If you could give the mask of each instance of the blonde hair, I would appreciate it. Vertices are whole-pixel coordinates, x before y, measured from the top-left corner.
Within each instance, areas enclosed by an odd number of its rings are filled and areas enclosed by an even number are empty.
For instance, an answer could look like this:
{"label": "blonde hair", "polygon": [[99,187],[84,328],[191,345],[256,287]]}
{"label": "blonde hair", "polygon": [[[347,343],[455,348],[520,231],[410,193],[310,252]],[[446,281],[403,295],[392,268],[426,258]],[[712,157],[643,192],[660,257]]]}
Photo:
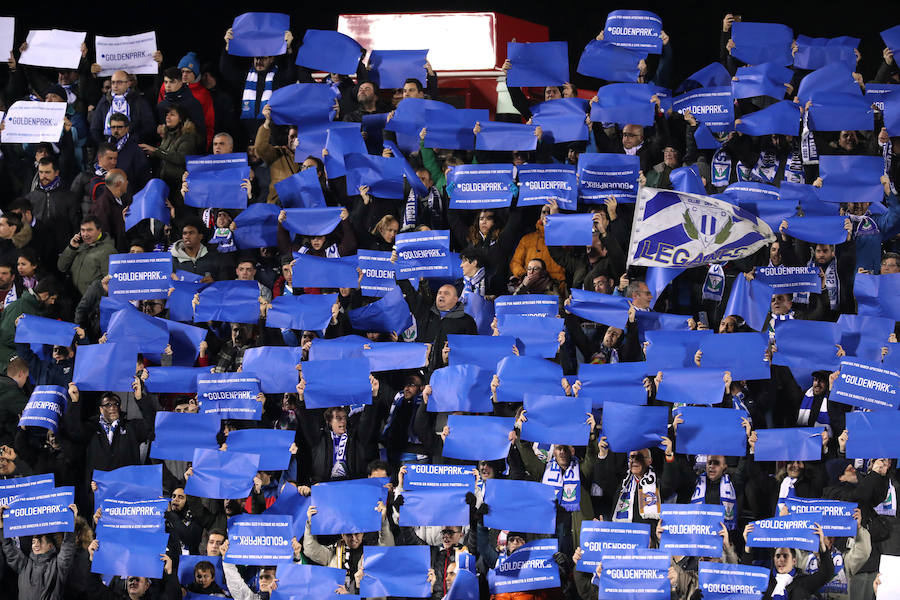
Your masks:
{"label": "blonde hair", "polygon": [[373,228],[370,233],[373,235],[381,235],[385,228],[391,224],[395,224],[399,227],[400,223],[398,219],[391,214],[386,214],[379,220]]}

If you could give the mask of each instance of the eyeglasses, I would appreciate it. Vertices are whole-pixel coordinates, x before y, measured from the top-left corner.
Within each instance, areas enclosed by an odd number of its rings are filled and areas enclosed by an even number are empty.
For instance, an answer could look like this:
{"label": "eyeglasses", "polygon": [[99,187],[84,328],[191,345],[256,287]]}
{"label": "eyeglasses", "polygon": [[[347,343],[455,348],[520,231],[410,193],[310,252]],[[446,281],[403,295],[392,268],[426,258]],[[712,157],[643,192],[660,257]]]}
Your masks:
{"label": "eyeglasses", "polygon": [[640,134],[633,133],[627,132],[622,132],[622,137],[630,138],[634,138],[639,137]]}
{"label": "eyeglasses", "polygon": [[103,402],[99,405],[102,407],[120,406],[121,403],[120,400],[111,399]]}
{"label": "eyeglasses", "polygon": [[538,272],[542,270],[542,267],[538,266],[534,266],[536,267],[528,267],[526,268],[526,272]]}

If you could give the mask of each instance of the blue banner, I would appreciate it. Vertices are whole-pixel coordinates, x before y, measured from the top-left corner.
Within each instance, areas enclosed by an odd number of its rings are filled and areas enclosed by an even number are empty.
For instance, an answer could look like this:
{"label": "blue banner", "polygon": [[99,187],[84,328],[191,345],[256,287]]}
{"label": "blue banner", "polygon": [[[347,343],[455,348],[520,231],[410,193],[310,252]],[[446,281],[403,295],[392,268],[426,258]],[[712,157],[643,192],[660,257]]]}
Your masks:
{"label": "blue banner", "polygon": [[474,466],[442,464],[424,464],[411,463],[405,464],[407,471],[404,477],[404,490],[443,488],[452,488],[463,489],[474,492],[476,480],[475,470]]}
{"label": "blue banner", "polygon": [[818,268],[805,266],[791,267],[782,265],[775,267],[756,267],[755,276],[760,282],[772,288],[773,292],[777,294],[788,293],[821,293],[821,281]]}
{"label": "blue banner", "polygon": [[663,44],[660,36],[662,29],[662,19],[653,12],[639,10],[614,10],[608,14],[604,29],[604,40],[616,45],[653,54],[661,54]]}
{"label": "blue banner", "polygon": [[594,573],[604,554],[611,553],[615,555],[623,552],[649,548],[650,539],[650,525],[643,523],[615,522],[603,522],[585,521],[581,528],[579,546],[582,551],[582,558],[576,565],[576,571]]}
{"label": "blue banner", "polygon": [[768,286],[756,279],[749,281],[742,275],[735,278],[723,315],[727,316],[736,315],[742,317],[750,328],[759,331],[763,328],[765,321],[770,309],[773,290]]}
{"label": "blue banner", "polygon": [[[172,349],[172,361],[174,366],[190,366],[194,364],[199,354],[199,346],[206,339],[207,330],[168,319],[154,317],[166,327],[169,335],[169,344]],[[161,353],[157,354],[150,352],[143,356],[155,363],[161,362]]]}
{"label": "blue banner", "polygon": [[451,203],[450,209],[486,209],[506,207],[510,205],[515,187],[513,183],[513,166],[497,164],[458,165],[452,168],[449,175],[447,185]]}
{"label": "blue banner", "polygon": [[450,272],[449,253],[449,231],[445,230],[404,233],[396,235],[396,251],[398,255],[398,260],[396,264],[396,274],[402,278],[425,277],[444,275]]}
{"label": "blue banner", "polygon": [[363,274],[360,283],[360,288],[364,296],[382,297],[395,287],[395,267],[391,260],[391,252],[381,251],[359,250],[357,254],[359,268]]}
{"label": "blue banner", "polygon": [[425,84],[427,75],[425,67],[428,51],[429,50],[372,50],[369,57],[368,66],[370,70],[369,76],[382,88],[402,88],[406,79],[411,78],[417,79],[420,83]]}
{"label": "blue banner", "polygon": [[452,106],[442,102],[416,98],[404,98],[398,104],[394,112],[394,116],[387,122],[384,129],[388,131],[392,131],[418,137],[422,128],[426,128],[426,110],[428,106],[439,109],[452,109]]}
{"label": "blue banner", "polygon": [[247,454],[255,454],[259,456],[259,470],[271,471],[287,469],[291,459],[290,447],[294,442],[296,432],[292,430],[264,429],[255,428],[232,431],[227,437],[228,451],[232,451]]}
{"label": "blue banner", "polygon": [[772,23],[760,23],[736,21],[732,26],[731,38],[734,42],[734,46],[730,53],[733,57],[745,63],[755,65],[770,62],[785,66],[793,64],[793,59],[791,46],[793,41],[793,31],[788,26]]}
{"label": "blue banner", "polygon": [[684,454],[705,454],[729,456],[744,456],[746,452],[746,434],[741,422],[743,415],[742,411],[727,408],[693,407],[688,406],[677,409],[685,421],[678,428],[676,444],[678,452]]}
{"label": "blue banner", "polygon": [[850,314],[841,314],[838,319],[837,323],[840,330],[840,344],[848,356],[855,357],[857,361],[866,361],[877,364],[882,362],[882,348],[885,340],[888,340],[894,328],[894,320],[885,318]]}
{"label": "blue banner", "polygon": [[815,98],[818,94],[826,92],[840,92],[861,95],[860,89],[852,77],[853,68],[841,63],[831,63],[807,75],[801,80],[796,94],[801,104],[805,106],[807,102]]}
{"label": "blue banner", "polygon": [[544,240],[547,246],[588,246],[592,244],[594,224],[593,219],[593,214],[589,213],[567,214],[549,214],[545,221]]}
{"label": "blue banner", "polygon": [[639,62],[646,57],[646,53],[633,51],[613,44],[607,41],[591,40],[583,50],[576,70],[579,74],[609,81],[626,82],[637,82],[639,73]]}
{"label": "blue banner", "polygon": [[297,51],[296,64],[315,70],[346,75],[351,75],[356,73],[363,48],[352,38],[336,31],[311,29],[307,29],[304,35],[302,45]]}
{"label": "blue banner", "polygon": [[809,552],[814,552],[818,551],[820,540],[813,530],[813,526],[818,522],[817,515],[810,515],[796,514],[794,515],[780,516],[752,522],[753,528],[747,536],[746,545],[751,548],[777,548],[784,547],[805,550]]}
{"label": "blue banner", "polygon": [[291,539],[293,535],[291,518],[282,515],[254,514],[255,515],[243,514],[230,518],[228,524],[228,550],[222,560],[226,563],[248,565],[267,565],[292,562],[293,558]]}
{"label": "blue banner", "polygon": [[783,99],[786,93],[785,84],[792,78],[792,71],[786,67],[779,66],[772,63],[765,63],[760,65],[742,67],[738,68],[736,76],[732,81],[732,94],[735,99],[742,99],[760,96],[768,96],[778,100]]}
{"label": "blue banner", "polygon": [[[157,533],[165,533],[165,524],[164,517],[169,505],[169,499],[122,500],[113,498],[105,498],[99,506],[101,515],[98,527],[105,530],[112,529],[124,529]],[[99,533],[97,537],[103,537]]]}
{"label": "blue banner", "polygon": [[869,101],[856,91],[852,93],[832,92],[821,92],[816,94],[809,109],[808,127],[813,131],[840,131],[844,129],[861,130],[872,129],[874,122],[874,112]]}
{"label": "blue banner", "polygon": [[856,503],[833,500],[800,498],[796,497],[788,497],[778,501],[788,508],[789,514],[796,515],[808,515],[821,525],[824,535],[835,537],[855,537],[857,533],[857,523],[853,516],[854,510],[858,507]]}
{"label": "blue banner", "polygon": [[117,575],[123,578],[131,576],[153,578],[158,579],[162,577],[164,564],[160,556],[166,552],[169,534],[165,533],[138,532],[126,530],[107,530],[98,541],[99,547],[94,553],[90,572],[110,576]]}
{"label": "blue banner", "polygon": [[251,249],[277,246],[277,218],[280,211],[279,206],[265,203],[256,203],[251,205],[237,216],[234,221],[237,227],[234,232],[234,239],[239,249]]}
{"label": "blue banner", "polygon": [[504,479],[488,479],[484,485],[484,503],[489,506],[489,511],[484,517],[484,526],[496,529],[541,534],[555,534],[556,510],[555,502],[557,494],[556,488],[539,482]]}
{"label": "blue banner", "polygon": [[571,289],[571,301],[568,307],[568,311],[587,320],[616,327],[624,330],[627,322],[628,300],[623,297],[576,289]]}
{"label": "blue banner", "polygon": [[578,158],[579,198],[587,203],[596,204],[603,204],[606,198],[613,196],[621,203],[627,203],[634,202],[637,197],[640,159],[637,155],[581,153]]}
{"label": "blue banner", "polygon": [[346,185],[349,194],[357,194],[360,187],[364,185],[369,186],[369,194],[378,198],[387,199],[404,199],[404,173],[400,162],[394,158],[388,158],[364,154],[351,153],[345,156],[345,163],[347,171]]}
{"label": "blue banner", "polygon": [[335,360],[345,358],[360,358],[364,356],[363,353],[366,345],[371,346],[371,341],[364,337],[356,335],[346,335],[331,339],[317,338],[312,342],[309,353],[309,360]]}
{"label": "blue banner", "polygon": [[27,344],[44,344],[66,346],[72,345],[75,334],[76,324],[70,322],[60,321],[31,314],[23,313],[15,327],[15,342]]}
{"label": "blue banner", "polygon": [[45,533],[68,532],[74,531],[74,513],[69,509],[69,505],[74,503],[74,489],[71,485],[52,488],[43,488],[18,495],[3,512],[3,531],[6,538],[37,535]]}
{"label": "blue banner", "polygon": [[166,204],[169,192],[167,184],[160,179],[154,178],[148,181],[144,188],[135,194],[132,203],[128,206],[125,216],[125,226],[126,232],[145,219],[155,219],[167,225],[172,217]]}
{"label": "blue banner", "polygon": [[477,412],[490,413],[493,409],[491,398],[491,381],[494,371],[470,364],[459,364],[436,369],[431,376],[430,383],[433,393],[427,407],[428,412]]}
{"label": "blue banner", "polygon": [[721,504],[714,505],[702,504],[662,504],[661,509],[661,517],[663,533],[660,539],[660,549],[674,555],[687,556],[718,557],[722,555],[723,542],[719,532],[725,519],[724,508]]}
{"label": "blue banner", "polygon": [[351,309],[348,313],[351,325],[355,330],[389,333],[400,333],[412,325],[412,316],[407,303],[399,287],[395,286],[392,290],[388,292],[380,299],[374,302],[356,309]]}
{"label": "blue banner", "polygon": [[837,346],[840,340],[840,332],[834,323],[791,319],[793,320],[776,321],[775,328],[777,351],[773,356],[773,364],[789,367],[810,373],[815,370],[821,369],[836,370],[841,360],[837,355]]}
{"label": "blue banner", "polygon": [[536,357],[520,356],[509,356],[501,359],[497,364],[497,374],[500,381],[500,386],[497,390],[497,402],[521,402],[524,393],[543,393],[552,395],[559,394],[562,389],[560,383],[563,376],[562,368],[556,363]]}
{"label": "blue banner", "polygon": [[798,135],[800,124],[801,115],[799,106],[788,100],[783,100],[758,111],[742,116],[735,121],[737,131],[752,136],[758,136],[770,134]]}
{"label": "blue banner", "polygon": [[[302,377],[305,382],[304,399],[307,409],[365,404],[372,404],[372,389],[370,381],[369,361],[365,358],[349,358],[341,360],[324,360],[306,361],[302,363]],[[334,385],[337,380],[341,382],[340,386]]]}
{"label": "blue banner", "polygon": [[512,65],[507,74],[507,85],[514,87],[549,86],[560,86],[569,81],[568,42],[547,42],[525,43],[507,42],[507,58]]}
{"label": "blue banner", "polygon": [[326,204],[316,169],[305,169],[276,183],[275,188],[283,208],[324,208]]}
{"label": "blue banner", "polygon": [[455,334],[449,334],[447,338],[450,348],[449,361],[450,365],[460,365],[465,364],[476,365],[492,373],[496,370],[498,362],[504,357],[513,355],[513,349],[516,345],[516,339],[511,336],[475,336]]}
{"label": "blue banner", "polygon": [[480,130],[475,137],[475,144],[476,150],[493,151],[534,151],[537,145],[536,125],[488,121],[480,124]]}
{"label": "blue banner", "polygon": [[465,313],[471,316],[475,320],[477,328],[477,335],[488,337],[492,334],[491,324],[495,318],[494,305],[493,300],[488,300],[477,294],[467,296],[464,306]]}
{"label": "blue banner", "polygon": [[186,587],[195,582],[194,568],[200,562],[208,562],[213,566],[214,574],[214,580],[223,590],[227,589],[224,580],[224,573],[222,567],[222,556],[193,555],[183,554],[179,556],[177,576],[179,582],[182,586]]}
{"label": "blue banner", "polygon": [[29,496],[37,495],[38,490],[43,491],[55,489],[55,482],[53,473],[38,475],[26,477],[18,477],[0,480],[0,506],[8,506],[19,496]]}
{"label": "blue banner", "polygon": [[188,393],[192,394],[196,393],[196,380],[198,376],[202,376],[209,373],[209,367],[193,367],[172,366],[168,367],[147,367],[149,376],[145,381],[147,392],[168,394],[173,393],[177,394]]}
{"label": "blue banner", "polygon": [[796,427],[792,428],[768,429],[758,429],[754,457],[755,461],[816,461],[822,459],[822,434],[823,428],[811,427]]}
{"label": "blue banner", "polygon": [[313,535],[334,535],[344,533],[372,532],[381,530],[381,515],[376,509],[377,502],[383,501],[383,488],[369,480],[360,479],[320,483],[311,487],[311,506],[315,506],[318,512],[310,519],[310,530]]}
{"label": "blue banner", "polygon": [[644,405],[647,400],[647,393],[643,386],[644,376],[653,375],[645,362],[620,363],[602,365],[584,364],[579,365],[578,379],[582,384],[581,396],[592,398],[595,407],[603,406],[603,398],[614,398],[618,402],[634,405]]}
{"label": "blue banner", "polygon": [[793,58],[793,65],[799,69],[815,70],[833,62],[839,62],[855,70],[857,61],[854,51],[858,45],[861,39],[844,36],[833,38],[811,38],[802,34],[795,37],[798,49]]}
{"label": "blue banner", "polygon": [[345,584],[346,570],[321,566],[313,564],[283,563],[277,566],[278,587],[270,595],[271,600],[289,600],[295,598],[333,598],[337,589]]}
{"label": "blue banner", "polygon": [[455,109],[449,105],[434,102],[425,105],[423,126],[426,130],[425,147],[462,150],[475,150],[475,136],[473,130],[476,123],[480,122],[484,123],[489,122],[490,117],[487,110],[479,109]]}
{"label": "blue banner", "polygon": [[344,257],[339,259],[314,256],[307,254],[294,254],[295,261],[292,271],[292,279],[294,287],[351,288],[358,287],[359,278],[355,256]]}
{"label": "blue banner", "polygon": [[[444,442],[442,454],[444,457],[470,461],[504,459],[508,456],[510,445],[508,437],[514,426],[514,419],[505,417],[458,415],[450,414],[447,421],[449,433]],[[473,440],[478,440],[478,444],[473,444]]]}
{"label": "blue banner", "polygon": [[192,459],[193,475],[189,477],[184,489],[186,494],[211,499],[245,499],[249,494],[253,485],[253,479],[259,470],[259,455],[225,451],[195,448]]}
{"label": "blue banner", "polygon": [[821,215],[835,215],[839,214],[839,206],[834,204],[825,203],[820,200],[818,193],[820,189],[810,185],[782,181],[779,189],[782,201],[791,203],[792,206],[799,206],[803,213],[808,216]]}
{"label": "blue banner", "polygon": [[528,294],[512,296],[499,296],[495,301],[495,311],[498,319],[510,315],[534,317],[549,317],[558,315],[559,298],[553,296],[538,294]]}
{"label": "blue banner", "polygon": [[734,126],[734,107],[731,86],[723,87],[709,87],[696,89],[676,97],[673,101],[673,110],[682,114],[688,111],[701,123],[705,124],[711,131],[716,132],[730,131]]}
{"label": "blue banner", "polygon": [[591,104],[591,121],[599,123],[615,123],[621,125],[634,124],[648,127],[654,124],[656,106],[650,100],[654,93],[653,86],[648,84],[628,83],[615,83],[600,87],[597,93],[597,102]]}
{"label": "blue banner", "polygon": [[533,590],[558,588],[560,584],[559,568],[553,557],[558,551],[558,539],[537,539],[522,546],[507,556],[501,556],[496,567],[488,571],[488,584],[492,595],[511,594]]}
{"label": "blue banner", "polygon": [[111,391],[122,392],[131,390],[131,385],[134,380],[135,365],[137,358],[137,349],[133,346],[128,344],[106,343],[79,346],[75,359],[73,381],[78,387],[80,391]]}
{"label": "blue banner", "polygon": [[243,374],[257,377],[260,382],[260,388],[263,393],[294,393],[299,382],[298,372],[296,366],[300,364],[302,353],[302,349],[298,347],[273,347],[266,346],[250,348],[245,351],[242,367]]}
{"label": "blue banner", "polygon": [[624,453],[658,446],[662,437],[667,435],[668,421],[668,407],[662,406],[639,406],[606,400],[603,404],[603,426],[601,435],[606,437],[611,451]]}
{"label": "blue banner", "polygon": [[876,84],[866,83],[865,97],[872,105],[883,113],[884,125],[889,132],[900,131],[900,94],[893,93],[900,89],[900,85],[894,84]]}
{"label": "blue banner", "polygon": [[94,494],[94,503],[97,507],[106,499],[128,500],[132,501],[153,498],[158,498],[162,496],[162,465],[139,465],[123,467],[110,471],[93,470],[92,481],[98,489]]}
{"label": "blue banner", "polygon": [[[820,171],[823,181],[823,185],[818,191],[819,198],[826,202],[846,202],[848,198],[852,198],[856,202],[868,202],[879,203],[883,200],[884,191],[879,179],[884,169],[883,159],[879,156],[820,156]],[[846,236],[841,241],[846,240]]]}
{"label": "blue banner", "polygon": [[519,340],[526,356],[546,358],[552,358],[556,356],[560,348],[559,335],[564,329],[564,320],[555,316],[541,317],[517,315],[498,316],[498,327],[501,335],[514,337]]}
{"label": "blue banner", "polygon": [[645,349],[648,372],[671,369],[680,369],[684,367],[695,367],[694,357],[703,339],[713,334],[711,330],[696,331],[666,330],[646,331],[645,339],[649,344]]}
{"label": "blue banner", "polygon": [[330,128],[326,137],[325,149],[327,153],[323,158],[326,173],[329,179],[335,179],[346,175],[345,155],[353,153],[362,154],[367,154],[366,142],[359,129],[347,128]]}
{"label": "blue banner", "polygon": [[532,394],[526,394],[523,399],[527,418],[522,427],[521,435],[522,439],[532,442],[578,446],[587,446],[590,433],[590,427],[587,422],[587,415],[591,414],[591,399],[586,397],[571,397],[560,395],[555,396]]}
{"label": "blue banner", "polygon": [[846,429],[848,436],[846,451],[846,457],[851,459],[860,458],[866,459],[877,458],[900,458],[900,437],[896,436],[897,427],[900,427],[900,411],[879,410],[870,413],[860,412],[851,412],[846,415]]}
{"label": "blue banner", "polygon": [[722,402],[724,390],[724,369],[700,367],[676,368],[665,369],[657,391],[657,399],[665,402],[683,404],[717,404]]}
{"label": "blue banner", "polygon": [[900,293],[900,274],[890,274],[874,275],[857,273],[855,277],[854,293],[858,306],[858,314],[866,316],[885,317],[896,321],[900,319],[900,304],[894,301]]}
{"label": "blue banner", "polygon": [[304,294],[299,296],[291,295],[282,295],[273,299],[266,316],[266,326],[286,329],[322,331],[327,328],[332,316],[331,310],[337,299],[337,294]]}
{"label": "blue banner", "polygon": [[464,498],[468,492],[467,488],[457,488],[443,487],[443,488],[404,490],[402,494],[404,502],[399,511],[399,523],[400,527],[436,526],[440,527],[451,526],[463,526],[469,524],[469,507]]}
{"label": "blue banner", "polygon": [[768,568],[718,562],[699,561],[699,586],[705,600],[759,600],[767,590],[769,584],[770,572]]}
{"label": "blue banner", "polygon": [[[290,125],[322,128],[329,125],[334,115],[334,107],[337,91],[328,84],[310,83],[295,83],[273,91],[268,104],[271,110],[271,120],[278,125]],[[318,149],[318,156],[324,144],[324,134],[321,145]],[[352,126],[358,127],[357,123]]]}
{"label": "blue banner", "polygon": [[274,503],[265,510],[264,514],[289,516],[292,520],[292,528],[294,535],[298,541],[302,539],[304,532],[307,519],[307,511],[310,504],[310,496],[305,496],[299,493],[297,487],[292,483],[286,482],[282,485],[277,498]]}
{"label": "blue banner", "polygon": [[731,85],[732,77],[726,68],[719,62],[713,62],[690,75],[689,77],[676,88],[675,93],[679,94],[687,90],[710,87],[722,87]]}
{"label": "blue banner", "polygon": [[777,230],[783,220],[794,217],[797,212],[795,203],[790,203],[785,199],[780,198],[779,189],[767,184],[751,182],[739,182],[729,185],[725,192],[716,196],[716,197],[738,206],[752,215],[757,216],[773,230]]}
{"label": "blue banner", "polygon": [[581,140],[586,141],[589,137],[585,116],[588,111],[588,102],[580,98],[559,98],[540,103],[531,107],[532,117],[532,123],[542,128],[542,140],[551,143],[557,143]]}
{"label": "blue banner", "polygon": [[429,547],[416,545],[417,546],[365,546],[363,550],[363,576],[360,586],[360,595],[367,597],[385,597],[389,596],[415,598],[431,598],[432,586],[427,577],[431,561]]}
{"label": "blue banner", "polygon": [[161,320],[143,313],[130,310],[120,310],[113,314],[109,321],[106,332],[106,336],[109,343],[115,343],[125,346],[132,346],[142,353],[162,353],[169,342],[169,331]]}
{"label": "blue banner", "polygon": [[228,280],[214,282],[199,293],[199,303],[195,306],[194,322],[219,321],[254,324],[259,321],[260,309],[260,290],[257,281]]}
{"label": "blue banner", "polygon": [[201,413],[216,415],[221,419],[232,419],[257,420],[261,418],[262,408],[262,403],[256,399],[260,391],[260,382],[256,377],[240,373],[207,373],[196,377],[197,395]]}
{"label": "blue banner", "polygon": [[220,420],[218,416],[201,414],[166,412],[158,411],[155,418],[155,438],[151,446],[150,457],[155,459],[188,461],[192,459],[195,448],[217,450],[219,446],[216,440],[220,427]]}
{"label": "blue banner", "polygon": [[521,207],[528,206],[543,205],[555,199],[559,207],[564,210],[577,210],[578,184],[576,177],[576,169],[574,165],[526,165],[518,167],[518,184],[519,194],[517,206]]}
{"label": "blue banner", "polygon": [[34,389],[21,414],[19,421],[19,427],[33,426],[47,429],[55,433],[57,432],[59,420],[64,413],[68,403],[68,393],[62,386],[48,385],[38,385]]}
{"label": "blue banner", "polygon": [[369,363],[369,371],[373,372],[390,371],[421,368],[427,365],[428,347],[423,343],[399,342],[371,343],[371,348],[365,349],[362,354]]}
{"label": "blue banner", "polygon": [[627,600],[669,600],[671,587],[668,577],[670,558],[667,553],[657,550],[636,549],[604,554],[602,562],[602,570],[598,581],[594,579],[599,588],[599,593],[603,598]]}
{"label": "blue banner", "polygon": [[228,44],[228,54],[236,56],[255,57],[277,56],[287,52],[286,46],[285,33],[290,30],[290,15],[278,13],[248,12],[235,17],[231,28],[234,36]]}
{"label": "blue banner", "polygon": [[203,156],[187,156],[186,163],[188,189],[184,199],[186,205],[194,207],[208,208],[245,209],[248,201],[247,191],[241,187],[242,180],[249,178],[250,171],[246,153],[234,153]]}
{"label": "blue banner", "polygon": [[839,376],[832,386],[829,396],[829,400],[876,411],[885,409],[896,410],[900,404],[897,394],[900,387],[900,376],[897,372],[884,367],[879,361],[873,364],[856,359],[846,359],[841,362]]}
{"label": "blue banner", "polygon": [[343,209],[326,207],[327,208],[290,208],[283,210],[286,216],[283,225],[287,230],[295,234],[313,236],[325,236],[333,232],[341,222],[341,213]]}
{"label": "blue banner", "polygon": [[[457,552],[457,574],[446,596],[446,600],[478,600],[479,596],[479,580],[477,575],[474,570],[474,566],[470,569],[460,563],[460,556],[466,556],[473,560],[473,557],[467,553]],[[470,561],[474,564],[474,560]]]}

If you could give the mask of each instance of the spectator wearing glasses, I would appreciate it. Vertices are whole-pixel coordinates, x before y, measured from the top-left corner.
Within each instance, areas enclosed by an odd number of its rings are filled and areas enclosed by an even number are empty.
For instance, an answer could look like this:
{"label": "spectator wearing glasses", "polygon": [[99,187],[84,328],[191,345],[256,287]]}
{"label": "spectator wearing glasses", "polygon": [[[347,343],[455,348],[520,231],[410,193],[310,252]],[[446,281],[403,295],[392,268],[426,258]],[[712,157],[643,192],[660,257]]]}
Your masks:
{"label": "spectator wearing glasses", "polygon": [[137,137],[131,133],[131,121],[127,115],[120,113],[115,113],[110,118],[110,135],[107,141],[116,147],[118,153],[116,166],[127,174],[129,185],[128,190],[131,195],[143,189],[151,176],[150,165],[146,155],[138,145]]}
{"label": "spectator wearing glasses", "polygon": [[510,291],[514,291],[527,273],[526,269],[529,263],[536,258],[544,261],[547,272],[552,279],[559,281],[564,281],[566,277],[566,271],[551,256],[549,250],[544,241],[544,230],[547,216],[551,213],[551,205],[544,205],[541,210],[541,215],[536,224],[536,230],[522,237],[509,264],[511,276],[510,281]]}
{"label": "spectator wearing glasses", "polygon": [[110,82],[110,91],[101,98],[92,114],[89,133],[91,141],[96,144],[106,141],[109,135],[113,135],[111,127],[111,117],[115,114],[123,114],[128,118],[131,125],[131,133],[137,143],[147,142],[153,135],[155,128],[155,118],[150,105],[140,92],[131,88],[129,75],[124,71],[116,71],[112,76]]}

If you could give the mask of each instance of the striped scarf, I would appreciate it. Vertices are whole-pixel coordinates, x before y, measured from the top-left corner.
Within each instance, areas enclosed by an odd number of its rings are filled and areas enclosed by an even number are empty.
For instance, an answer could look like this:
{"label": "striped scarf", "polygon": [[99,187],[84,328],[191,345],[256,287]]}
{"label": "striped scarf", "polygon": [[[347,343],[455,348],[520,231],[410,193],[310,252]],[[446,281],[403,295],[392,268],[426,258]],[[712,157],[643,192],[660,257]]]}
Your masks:
{"label": "striped scarf", "polygon": [[775,322],[794,319],[794,312],[790,311],[789,313],[782,315],[772,313],[771,318],[768,325],[768,332],[770,340],[775,341]]}
{"label": "striped scarf", "polygon": [[812,408],[815,398],[811,387],[805,393],[798,414],[797,427],[825,427],[830,435],[832,434],[828,412],[828,400],[827,395],[823,400],[814,423],[810,423]]}
{"label": "striped scarf", "polygon": [[[889,137],[887,142],[883,144],[879,144],[881,148],[882,155],[884,162],[884,173],[890,177],[890,175],[892,164],[892,143]],[[890,188],[892,193],[896,194],[897,192],[894,184],[893,179],[889,179]]]}
{"label": "striped scarf", "polygon": [[466,303],[469,295],[474,294],[484,296],[485,288],[485,284],[484,280],[485,276],[485,267],[480,267],[476,273],[472,277],[466,276],[463,277],[463,288],[461,298],[462,303]]}
{"label": "striped scarf", "polygon": [[[724,508],[724,522],[728,530],[734,530],[737,524],[736,512],[735,508],[737,498],[735,489],[728,474],[723,474],[719,481],[719,492],[720,502]],[[707,476],[705,472],[698,476],[697,483],[693,494],[690,503],[695,504],[701,504],[705,503],[705,499],[707,487]]]}
{"label": "striped scarf", "polygon": [[346,448],[348,439],[348,435],[345,433],[338,435],[331,432],[331,436],[333,445],[333,465],[331,475],[332,478],[341,478],[346,476]]}
{"label": "striped scarf", "polygon": [[272,94],[274,77],[278,67],[276,66],[266,73],[264,84],[265,86],[259,105],[256,107],[256,99],[257,95],[259,74],[255,69],[251,68],[248,73],[242,95],[241,112],[240,119],[263,119],[262,110],[267,105]]}
{"label": "striped scarf", "polygon": [[110,119],[113,114],[119,113],[123,114],[131,119],[130,110],[130,106],[126,99],[126,95],[115,95],[111,95],[110,108],[105,117],[104,126],[104,135],[111,136]]}
{"label": "striped scarf", "polygon": [[646,519],[659,519],[661,507],[659,490],[655,473],[650,469],[638,480],[630,471],[622,483],[620,495],[615,508],[613,518],[613,522],[633,522],[635,505],[637,505],[639,517]]}

